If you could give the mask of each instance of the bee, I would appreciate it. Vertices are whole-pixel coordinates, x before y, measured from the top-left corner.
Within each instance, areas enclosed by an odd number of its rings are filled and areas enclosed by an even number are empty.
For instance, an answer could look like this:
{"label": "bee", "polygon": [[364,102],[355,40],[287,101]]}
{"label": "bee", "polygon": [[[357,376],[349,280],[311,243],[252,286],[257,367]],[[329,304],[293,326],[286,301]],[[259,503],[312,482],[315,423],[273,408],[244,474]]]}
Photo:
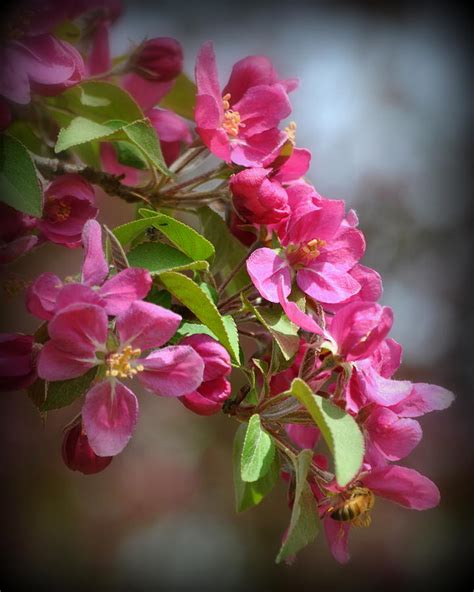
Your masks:
{"label": "bee", "polygon": [[328,508],[327,512],[332,519],[341,522],[351,522],[352,525],[358,527],[368,527],[371,522],[371,518],[370,511],[373,507],[375,502],[375,496],[372,491],[365,487],[355,486],[340,496],[340,501],[334,505]]}

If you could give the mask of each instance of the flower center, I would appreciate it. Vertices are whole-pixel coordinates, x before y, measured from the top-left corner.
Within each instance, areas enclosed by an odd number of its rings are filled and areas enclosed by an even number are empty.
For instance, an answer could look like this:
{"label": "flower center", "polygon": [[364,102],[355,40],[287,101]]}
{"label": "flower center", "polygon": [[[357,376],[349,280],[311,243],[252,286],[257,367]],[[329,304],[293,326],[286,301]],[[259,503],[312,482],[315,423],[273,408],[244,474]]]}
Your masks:
{"label": "flower center", "polygon": [[296,143],[296,132],[297,126],[296,122],[292,121],[291,121],[287,127],[284,130],[288,137],[288,139],[294,146]]}
{"label": "flower center", "polygon": [[230,109],[230,104],[229,102],[231,97],[230,92],[223,96],[224,120],[222,126],[223,128],[229,136],[237,137],[239,132],[239,127],[245,127],[245,124],[241,123],[240,112]]}
{"label": "flower center", "polygon": [[320,249],[325,246],[326,242],[320,239],[313,239],[305,244],[290,244],[286,249],[286,254],[290,262],[294,265],[305,265],[316,259],[320,254]]}
{"label": "flower center", "polygon": [[106,376],[110,377],[127,378],[131,378],[139,372],[144,371],[144,366],[140,364],[135,365],[132,361],[141,355],[141,350],[138,348],[134,349],[128,344],[122,351],[113,353],[108,356],[106,362],[107,365]]}
{"label": "flower center", "polygon": [[49,200],[49,203],[47,205],[47,217],[50,222],[65,222],[70,216],[72,208],[70,204],[69,204],[63,200]]}

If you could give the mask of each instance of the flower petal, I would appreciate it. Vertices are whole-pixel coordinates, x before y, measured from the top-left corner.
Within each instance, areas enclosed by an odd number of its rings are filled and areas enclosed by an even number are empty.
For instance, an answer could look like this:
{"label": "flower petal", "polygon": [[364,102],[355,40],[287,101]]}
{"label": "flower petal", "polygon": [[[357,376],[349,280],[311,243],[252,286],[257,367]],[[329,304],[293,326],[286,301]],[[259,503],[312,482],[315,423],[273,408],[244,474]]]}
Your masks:
{"label": "flower petal", "polygon": [[48,332],[57,347],[79,358],[92,358],[97,350],[104,350],[107,338],[108,322],[107,315],[104,309],[94,304],[73,304],[58,312],[48,325]]}
{"label": "flower petal", "polygon": [[101,382],[95,386],[87,393],[82,412],[83,424],[91,447],[98,456],[113,456],[121,452],[130,440],[138,418],[138,402],[134,393],[120,382],[114,380]]}
{"label": "flower petal", "polygon": [[144,370],[138,373],[137,378],[143,386],[154,393],[163,396],[176,397],[190,393],[198,388],[202,382],[204,367],[204,362],[194,349],[189,346],[171,346],[152,352],[147,358],[137,361],[144,366]]}
{"label": "flower petal", "polygon": [[324,519],[324,529],[329,548],[333,556],[339,563],[344,564],[350,560],[350,555],[348,549],[348,540],[350,529],[350,524],[343,523],[332,519],[327,515]]}
{"label": "flower petal", "polygon": [[267,248],[261,248],[254,251],[248,259],[246,264],[248,272],[256,288],[263,297],[271,302],[277,303],[279,301],[278,294],[278,284],[281,277],[283,282],[282,290],[285,297],[288,297],[291,291],[291,275],[288,262],[277,255],[274,250]]}
{"label": "flower petal", "polygon": [[377,407],[370,415],[364,425],[368,433],[371,440],[383,455],[387,459],[391,461],[399,460],[407,456],[418,444],[421,440],[422,436],[422,430],[420,425],[416,420],[401,418],[387,408],[381,407]]}
{"label": "flower petal", "polygon": [[137,300],[129,305],[127,309],[118,316],[116,320],[116,328],[119,335],[122,346],[129,344],[136,348],[143,350],[161,346],[167,342],[175,333],[181,320],[181,316],[162,307],[154,304]]}
{"label": "flower petal", "polygon": [[93,355],[89,358],[85,357],[79,357],[75,354],[68,353],[63,350],[58,348],[53,341],[49,341],[44,345],[39,354],[38,361],[38,375],[42,378],[49,381],[56,381],[72,379],[81,376],[97,364],[98,360]]}
{"label": "flower petal", "polygon": [[337,268],[329,264],[325,264],[317,267],[308,267],[297,271],[297,283],[301,290],[317,301],[323,303],[334,303],[341,302],[360,292],[360,284],[347,272],[338,270]]}
{"label": "flower petal", "polygon": [[100,295],[106,302],[106,309],[109,315],[118,315],[126,311],[130,304],[145,297],[148,293],[152,284],[152,279],[149,272],[145,269],[137,268],[128,268],[113,276],[104,283],[99,291]]}
{"label": "flower petal", "polygon": [[94,220],[89,220],[84,226],[82,237],[82,241],[84,248],[84,260],[82,268],[82,280],[87,286],[101,285],[108,273],[108,266],[105,257],[102,245],[102,234],[100,224]]}
{"label": "flower petal", "polygon": [[325,331],[318,325],[314,319],[300,309],[295,302],[289,301],[284,292],[283,278],[280,277],[280,279],[277,292],[279,297],[279,301],[285,313],[291,321],[303,329],[307,331],[321,335],[326,335]]}
{"label": "flower petal", "polygon": [[378,468],[364,476],[362,480],[364,485],[370,489],[377,495],[381,496],[410,509],[423,510],[432,508],[438,505],[440,500],[440,494],[438,488],[431,480],[412,469],[405,467],[394,465]]}
{"label": "flower petal", "polygon": [[60,291],[63,286],[61,279],[53,273],[47,272],[39,276],[28,289],[26,296],[26,306],[29,312],[39,318],[45,320],[49,320],[53,317],[56,304],[56,300]]}
{"label": "flower petal", "polygon": [[393,412],[402,417],[418,417],[432,411],[444,410],[449,407],[454,400],[454,394],[450,391],[440,386],[423,383],[415,383],[409,395],[391,408]]}

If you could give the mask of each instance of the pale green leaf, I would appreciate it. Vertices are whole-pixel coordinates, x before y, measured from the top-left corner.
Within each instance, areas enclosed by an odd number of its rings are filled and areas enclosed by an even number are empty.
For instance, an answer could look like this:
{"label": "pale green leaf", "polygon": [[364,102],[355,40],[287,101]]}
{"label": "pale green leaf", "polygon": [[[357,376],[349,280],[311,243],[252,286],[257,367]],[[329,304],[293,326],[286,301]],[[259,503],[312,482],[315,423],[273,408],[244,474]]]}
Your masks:
{"label": "pale green leaf", "polygon": [[165,163],[158,138],[155,130],[148,119],[143,119],[129,124],[122,128],[122,131],[126,136],[145,156],[150,163],[162,173],[169,177],[175,176],[168,168]]}
{"label": "pale green leaf", "polygon": [[241,464],[241,477],[244,482],[254,482],[266,475],[269,470],[275,454],[275,445],[271,436],[262,428],[259,415],[255,414],[251,416],[248,424],[242,451]]}
{"label": "pale green leaf", "polygon": [[204,261],[194,261],[190,258],[180,251],[166,244],[154,242],[146,242],[139,245],[129,252],[127,257],[130,266],[135,267],[145,268],[152,274],[158,274],[164,271],[194,269],[205,270],[209,268],[208,262]]}
{"label": "pale green leaf", "polygon": [[112,121],[104,125],[82,117],[76,117],[70,121],[68,126],[60,130],[55,147],[55,152],[58,153],[73,147],[87,143],[96,140],[104,140],[110,137],[119,129],[125,125],[125,122]]}
{"label": "pale green leaf", "polygon": [[194,121],[194,111],[196,92],[196,85],[182,72],[176,79],[172,89],[165,96],[160,103],[161,107],[172,111],[181,116],[190,120]]}

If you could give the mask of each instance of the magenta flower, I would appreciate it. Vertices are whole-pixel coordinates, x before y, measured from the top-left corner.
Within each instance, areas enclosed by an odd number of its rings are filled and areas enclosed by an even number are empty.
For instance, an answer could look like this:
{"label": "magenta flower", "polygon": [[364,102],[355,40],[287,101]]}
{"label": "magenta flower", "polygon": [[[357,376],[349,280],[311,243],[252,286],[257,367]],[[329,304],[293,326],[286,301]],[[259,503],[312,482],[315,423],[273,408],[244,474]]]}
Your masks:
{"label": "magenta flower", "polygon": [[[438,488],[431,480],[412,469],[395,465],[391,465],[378,468],[360,475],[356,484],[369,489],[376,496],[380,496],[409,509],[424,510],[433,508],[439,504],[440,496]],[[329,547],[334,558],[341,563],[347,563],[350,558],[348,550],[348,538],[352,523],[336,521],[328,515],[328,505],[334,506],[334,500],[329,503],[325,502],[320,505],[320,513],[324,520],[324,528]],[[320,490],[315,486],[311,486],[316,498],[320,499]]]}
{"label": "magenta flower", "polygon": [[109,271],[102,245],[102,233],[100,225],[95,220],[91,220],[85,224],[82,235],[82,243],[85,251],[82,272],[81,283],[65,284],[55,274],[48,272],[41,274],[29,288],[26,299],[27,307],[30,313],[44,320],[51,320],[56,312],[71,304],[80,302],[94,304],[104,307],[108,315],[116,315],[126,310],[130,304],[145,297],[151,288],[152,280],[148,271],[140,268],[128,268],[107,279]]}
{"label": "magenta flower", "polygon": [[98,210],[95,204],[95,194],[92,186],[79,175],[68,174],[57,178],[49,184],[45,192],[45,201],[43,211],[43,216],[38,225],[39,228],[48,240],[72,248],[80,246],[83,228],[87,221],[96,217]]}
{"label": "magenta flower", "polygon": [[48,328],[50,339],[41,350],[38,361],[38,373],[41,378],[50,381],[66,380],[80,376],[93,367],[102,367],[106,378],[93,386],[87,393],[82,412],[83,424],[92,449],[98,456],[113,456],[121,452],[132,435],[138,416],[138,402],[135,394],[119,380],[136,378],[145,389],[162,396],[178,397],[194,391],[201,383],[203,378],[204,363],[194,349],[185,345],[162,347],[175,333],[181,320],[179,315],[154,304],[137,301],[116,317],[114,333],[110,333],[107,314],[103,308],[94,304],[72,304],[60,310],[49,323]]}
{"label": "magenta flower", "polygon": [[36,377],[34,345],[34,340],[32,336],[15,333],[0,333],[0,391],[9,391],[23,389],[29,386],[35,381]]}
{"label": "magenta flower", "polygon": [[198,133],[211,152],[223,160],[245,166],[264,166],[275,159],[280,149],[288,139],[288,134],[277,129],[279,123],[289,115],[292,110],[286,93],[296,87],[296,81],[280,81],[269,60],[262,56],[251,56],[235,64],[227,85],[221,92],[212,42],[203,44],[198,55],[195,68],[197,89],[195,116]]}
{"label": "magenta flower", "polygon": [[160,37],[147,40],[139,47],[135,55],[132,59],[132,68],[140,77],[150,80],[164,82],[171,81],[181,73],[183,65],[183,53],[181,45],[176,39],[167,37]]}
{"label": "magenta flower", "polygon": [[200,415],[208,416],[218,412],[221,408],[223,403],[231,394],[231,386],[226,377],[231,373],[231,361],[228,352],[214,339],[207,335],[196,334],[187,337],[180,342],[180,345],[184,345],[192,347],[202,359],[204,363],[204,367],[203,382],[196,390],[181,397],[180,401],[189,409]]}

